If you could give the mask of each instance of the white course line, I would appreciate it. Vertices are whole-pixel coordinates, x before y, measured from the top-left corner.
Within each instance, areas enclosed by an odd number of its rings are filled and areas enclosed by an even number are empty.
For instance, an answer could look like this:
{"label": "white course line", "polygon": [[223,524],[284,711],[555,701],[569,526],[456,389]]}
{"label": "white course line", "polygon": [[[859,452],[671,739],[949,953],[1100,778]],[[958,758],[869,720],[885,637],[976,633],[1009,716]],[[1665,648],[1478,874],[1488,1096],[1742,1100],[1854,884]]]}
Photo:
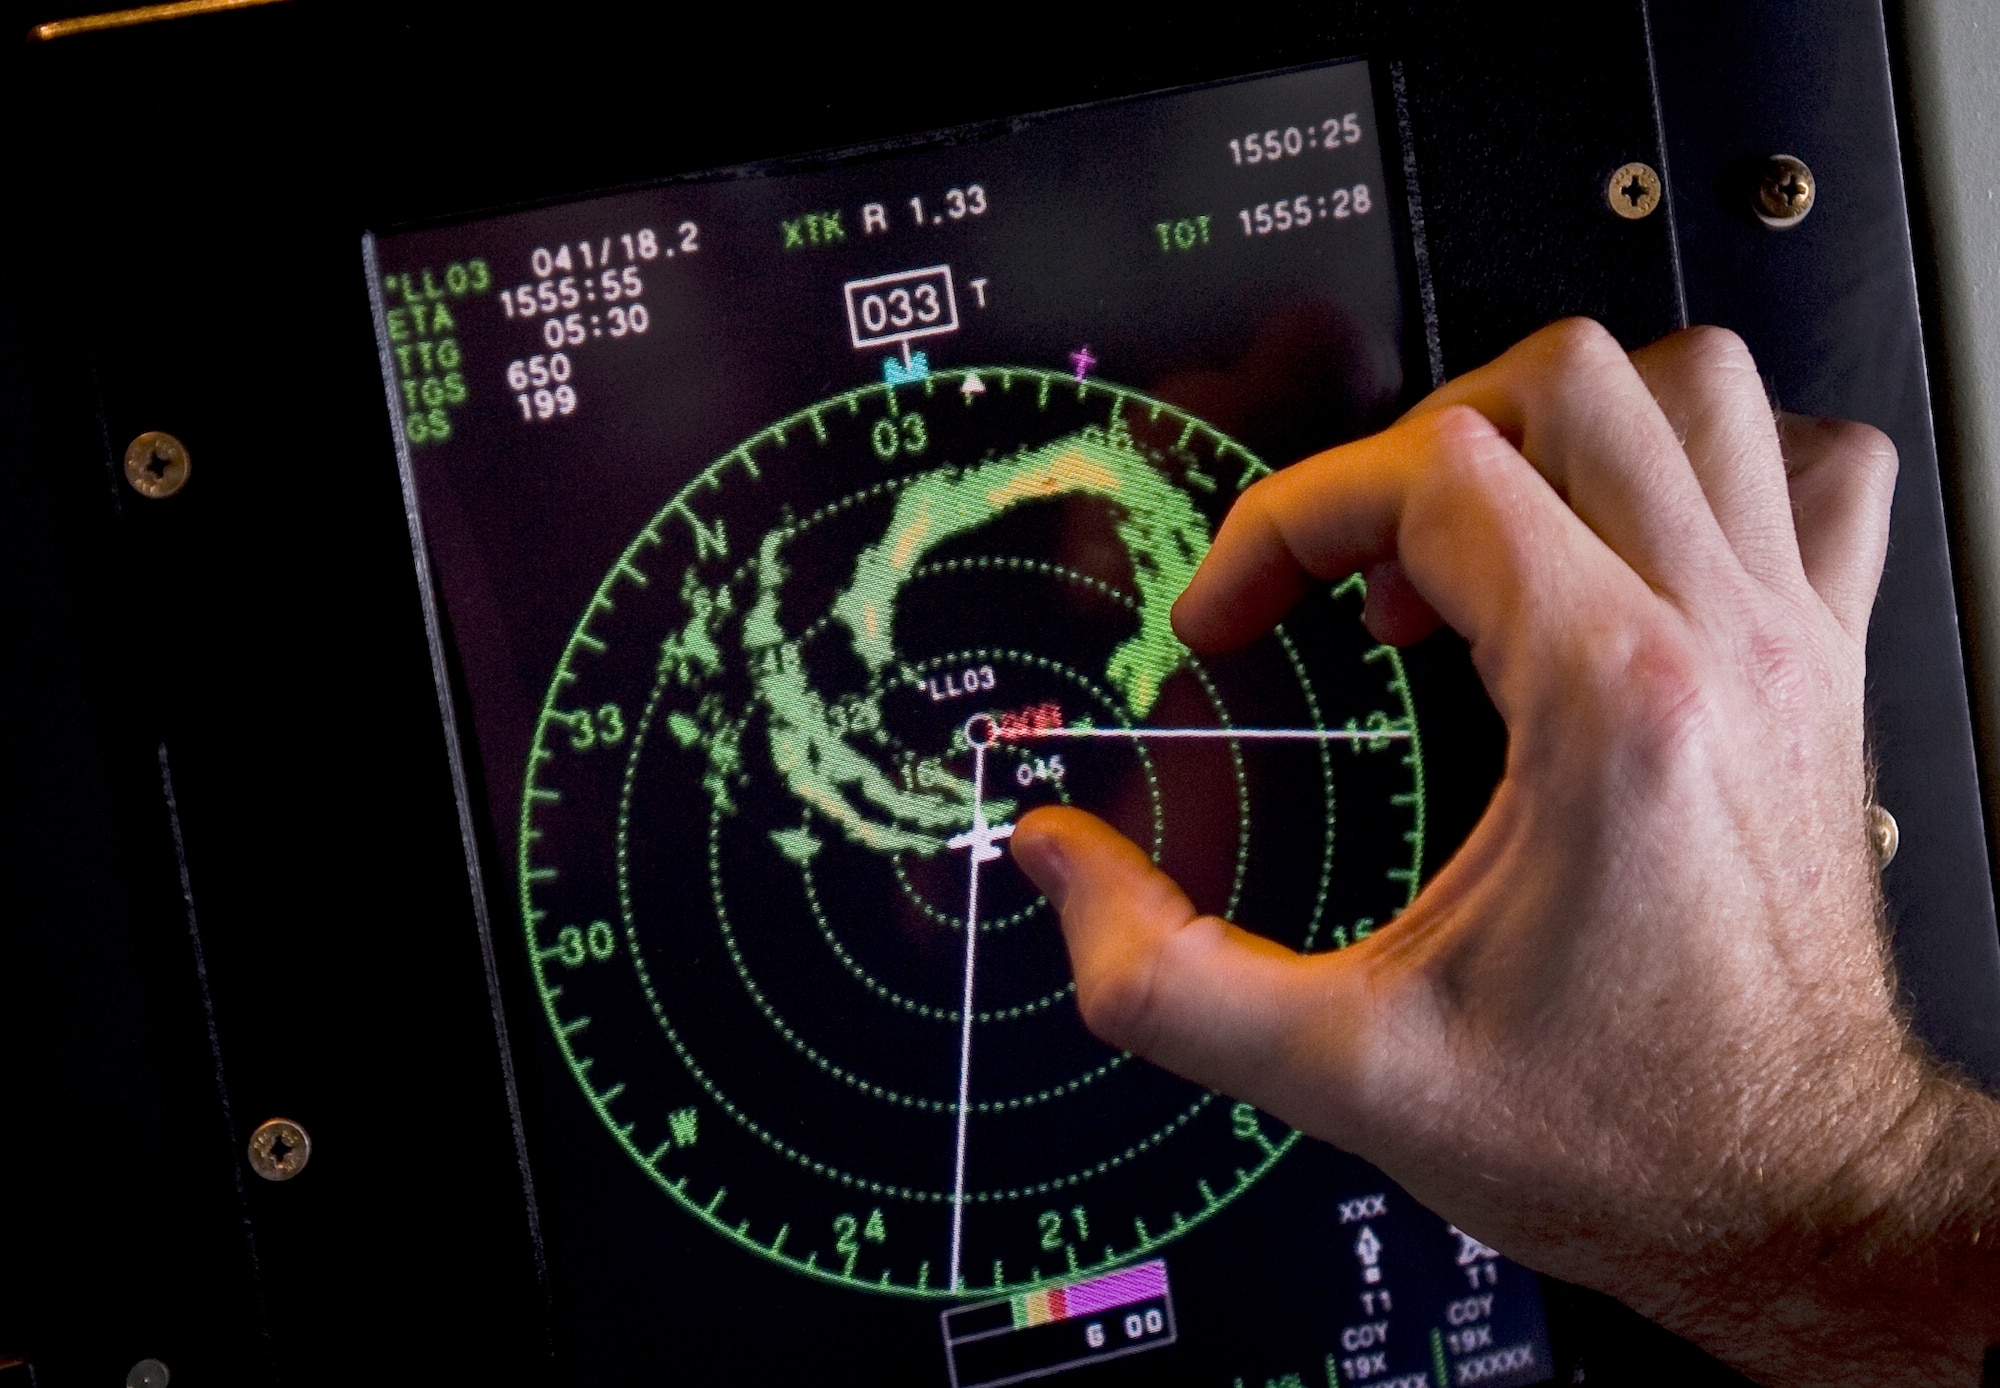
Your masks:
{"label": "white course line", "polygon": [[[974,752],[973,827],[947,841],[950,848],[970,848],[959,1070],[950,1257],[950,1291],[960,1291],[968,1134],[970,1068],[974,1015],[973,1007],[978,917],[978,890],[981,864],[1001,857],[997,842],[1013,835],[1013,824],[988,825],[983,802],[983,780],[986,752],[996,725],[982,714],[967,722],[967,733]],[[986,739],[971,736],[973,723],[986,723]]]}
{"label": "white course line", "polygon": [[1409,730],[1360,730],[1221,728],[1196,728],[1062,728],[1016,731],[1003,734],[1006,741],[1055,739],[1107,738],[1133,740],[1169,739],[1291,740],[1300,741],[1372,741],[1410,738]]}

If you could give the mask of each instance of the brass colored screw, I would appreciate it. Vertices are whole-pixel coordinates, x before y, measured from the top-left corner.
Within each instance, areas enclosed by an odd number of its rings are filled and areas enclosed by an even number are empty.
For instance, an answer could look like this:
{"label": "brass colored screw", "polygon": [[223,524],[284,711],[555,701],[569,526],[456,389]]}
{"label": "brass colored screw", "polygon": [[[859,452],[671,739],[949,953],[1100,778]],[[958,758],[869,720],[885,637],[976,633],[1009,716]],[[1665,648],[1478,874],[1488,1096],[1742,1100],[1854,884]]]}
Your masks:
{"label": "brass colored screw", "polygon": [[125,474],[131,486],[142,495],[154,499],[162,499],[178,492],[187,482],[191,467],[190,456],[184,444],[177,438],[164,432],[152,431],[140,435],[129,444],[124,457]]}
{"label": "brass colored screw", "polygon": [[1790,155],[1778,154],[1767,159],[1756,193],[1754,211],[1765,226],[1775,229],[1786,229],[1800,223],[1811,210],[1816,198],[1816,181],[1809,167],[1802,161]]}
{"label": "brass colored screw", "polygon": [[290,1180],[304,1170],[310,1158],[311,1150],[310,1138],[301,1125],[285,1118],[273,1118],[263,1123],[253,1132],[248,1145],[248,1159],[253,1170],[263,1179],[276,1182]]}
{"label": "brass colored screw", "polygon": [[1611,176],[1606,187],[1606,200],[1611,209],[1622,218],[1635,221],[1649,216],[1658,206],[1662,192],[1662,183],[1658,172],[1645,163],[1634,161],[1621,166]]}
{"label": "brass colored screw", "polygon": [[1870,804],[1868,808],[1869,830],[1870,841],[1875,853],[1879,868],[1886,868],[1896,855],[1899,845],[1899,828],[1893,816],[1879,804]]}

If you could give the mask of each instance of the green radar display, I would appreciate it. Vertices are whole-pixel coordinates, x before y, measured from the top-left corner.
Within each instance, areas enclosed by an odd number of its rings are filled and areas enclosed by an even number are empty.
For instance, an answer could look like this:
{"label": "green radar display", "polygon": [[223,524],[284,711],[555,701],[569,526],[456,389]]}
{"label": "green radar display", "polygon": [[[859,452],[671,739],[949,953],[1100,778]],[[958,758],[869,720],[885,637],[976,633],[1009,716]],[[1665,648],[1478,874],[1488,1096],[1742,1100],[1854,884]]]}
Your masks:
{"label": "green radar display", "polygon": [[1298,1140],[1276,1120],[1103,1045],[1082,1024],[1056,916],[1005,852],[1018,816],[1041,804],[1075,804],[1117,825],[1211,910],[1299,951],[1339,948],[1393,917],[1415,893],[1424,825],[1423,756],[1402,663],[1362,627],[1359,578],[1313,595],[1265,640],[1222,658],[1198,660],[1174,638],[1168,615],[1233,499],[1267,468],[1239,444],[1173,406],[1116,386],[1024,368],[989,367],[857,390],[818,402],[748,439],[668,500],[611,567],[576,626],[541,704],[520,807],[519,880],[527,939],[548,1024],[605,1133],[661,1192],[721,1240],[805,1275],[884,1295],[943,1298],[1016,1292],[1134,1261],[1230,1209]]}

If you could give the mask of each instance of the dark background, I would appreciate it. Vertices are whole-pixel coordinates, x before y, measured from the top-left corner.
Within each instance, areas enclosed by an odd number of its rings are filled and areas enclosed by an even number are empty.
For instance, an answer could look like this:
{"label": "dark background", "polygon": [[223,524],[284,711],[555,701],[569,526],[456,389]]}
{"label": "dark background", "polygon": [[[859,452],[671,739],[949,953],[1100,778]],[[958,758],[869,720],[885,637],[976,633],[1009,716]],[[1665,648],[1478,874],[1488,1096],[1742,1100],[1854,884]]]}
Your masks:
{"label": "dark background", "polygon": [[[116,1382],[143,1355],[166,1359],[179,1382],[536,1377],[548,1353],[540,1281],[457,827],[353,245],[361,229],[1353,52],[1403,53],[1443,367],[1455,374],[1560,313],[1590,312],[1634,344],[1697,317],[1744,331],[1784,405],[1859,416],[1890,430],[1903,454],[1889,575],[1872,637],[1874,728],[1904,849],[1889,875],[1899,957],[1919,1028],[1945,1054],[1994,1079],[1996,945],[1931,437],[1881,14],[1867,3],[1660,6],[1612,4],[1553,20],[1530,7],[1419,5],[1409,14],[1284,5],[1221,18],[1100,9],[1033,24],[949,16],[906,26],[722,16],[719,31],[582,4],[526,14],[298,3],[5,52],[0,72],[11,149],[0,238],[0,766],[0,1056],[0,1355],[26,1355],[45,1384]],[[1723,1372],[1599,1299],[1561,1294],[1554,1330],[1592,1382],[1726,1381]],[[1780,149],[1805,157],[1822,177],[1821,203],[1805,226],[1775,238],[1743,213],[1747,163]],[[170,503],[144,503],[116,474],[125,440],[160,427],[190,442],[197,480]],[[277,1112],[304,1121],[317,1142],[311,1171],[288,1186],[255,1182],[240,1156],[250,1128]],[[1603,210],[1603,178],[1630,157],[1668,173],[1672,214],[1625,224]]]}

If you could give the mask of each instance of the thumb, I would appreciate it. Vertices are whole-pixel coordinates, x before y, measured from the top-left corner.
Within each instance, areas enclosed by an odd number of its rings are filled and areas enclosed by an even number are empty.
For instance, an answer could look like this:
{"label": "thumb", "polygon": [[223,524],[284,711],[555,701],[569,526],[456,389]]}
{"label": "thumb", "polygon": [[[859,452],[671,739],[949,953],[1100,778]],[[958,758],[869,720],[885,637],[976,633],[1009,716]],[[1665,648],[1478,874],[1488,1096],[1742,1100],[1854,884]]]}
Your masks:
{"label": "thumb", "polygon": [[1095,816],[1070,807],[1044,807],[1023,816],[1011,840],[1012,856],[1060,912],[1084,1021],[1105,1043],[1134,1052],[1198,1083],[1253,1103],[1287,1121],[1331,1137],[1354,1090],[1367,1001],[1359,969],[1343,967],[1333,956],[1303,956],[1214,916],[1199,915],[1182,890],[1135,845]]}

